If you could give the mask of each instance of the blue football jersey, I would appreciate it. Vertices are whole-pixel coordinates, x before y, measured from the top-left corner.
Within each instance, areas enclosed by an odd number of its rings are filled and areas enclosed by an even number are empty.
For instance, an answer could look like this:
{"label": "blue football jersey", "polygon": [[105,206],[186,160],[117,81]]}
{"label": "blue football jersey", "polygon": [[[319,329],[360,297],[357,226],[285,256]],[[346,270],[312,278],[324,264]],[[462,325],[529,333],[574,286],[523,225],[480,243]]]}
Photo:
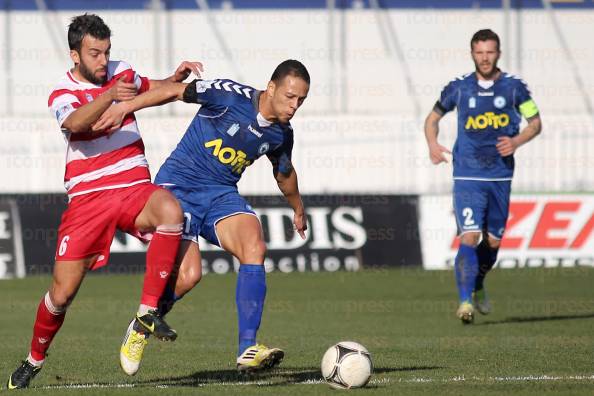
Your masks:
{"label": "blue football jersey", "polygon": [[479,180],[511,180],[514,172],[514,156],[502,157],[498,152],[496,146],[499,137],[504,136],[515,137],[519,132],[522,115],[528,119],[538,114],[538,110],[532,99],[526,83],[518,77],[503,72],[494,82],[484,82],[477,79],[476,74],[472,72],[450,82],[443,90],[434,110],[444,114],[456,108],[458,115],[458,128],[456,141],[453,150],[453,169],[454,179]]}
{"label": "blue football jersey", "polygon": [[[274,170],[286,174],[291,171],[291,154],[293,143],[293,131],[290,124],[272,123],[263,118],[258,109],[258,102],[261,92],[253,88],[230,80],[197,80],[191,83],[192,99],[201,106],[176,148],[161,167],[155,180],[156,184],[197,185],[236,185],[247,167],[264,154],[272,161]],[[183,101],[187,101],[186,93]]]}

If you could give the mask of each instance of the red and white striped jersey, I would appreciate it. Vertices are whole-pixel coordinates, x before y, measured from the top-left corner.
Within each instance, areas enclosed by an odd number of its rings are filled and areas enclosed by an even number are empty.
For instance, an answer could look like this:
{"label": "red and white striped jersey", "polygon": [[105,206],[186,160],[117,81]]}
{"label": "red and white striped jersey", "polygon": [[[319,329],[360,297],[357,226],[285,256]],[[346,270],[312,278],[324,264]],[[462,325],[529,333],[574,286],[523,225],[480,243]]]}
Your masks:
{"label": "red and white striped jersey", "polygon": [[134,114],[129,114],[125,117],[121,126],[109,136],[104,132],[90,132],[71,133],[62,126],[67,117],[78,108],[92,101],[109,89],[123,76],[125,82],[134,83],[138,89],[138,94],[149,90],[149,79],[138,75],[128,63],[121,61],[109,61],[107,69],[107,81],[101,86],[76,80],[70,71],[66,73],[51,93],[48,102],[48,106],[52,115],[56,117],[64,135],[67,144],[66,163],[64,182],[69,198],[76,196],[101,190],[121,188],[145,182],[150,182],[150,174],[144,152],[144,147]]}

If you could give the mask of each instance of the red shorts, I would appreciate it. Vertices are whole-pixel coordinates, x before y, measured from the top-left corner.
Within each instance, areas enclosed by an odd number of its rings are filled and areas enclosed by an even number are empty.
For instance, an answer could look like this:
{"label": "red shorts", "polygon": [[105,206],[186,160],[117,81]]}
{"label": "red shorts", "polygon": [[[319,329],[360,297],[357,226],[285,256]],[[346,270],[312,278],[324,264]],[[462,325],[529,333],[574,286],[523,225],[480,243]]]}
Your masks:
{"label": "red shorts", "polygon": [[58,245],[56,251],[56,261],[78,260],[99,254],[97,261],[90,268],[97,269],[107,264],[111,244],[117,229],[130,234],[142,240],[147,241],[141,232],[134,227],[135,219],[142,210],[153,192],[162,188],[150,183],[144,183],[128,187],[105,190],[74,197],[63,214],[58,232]]}

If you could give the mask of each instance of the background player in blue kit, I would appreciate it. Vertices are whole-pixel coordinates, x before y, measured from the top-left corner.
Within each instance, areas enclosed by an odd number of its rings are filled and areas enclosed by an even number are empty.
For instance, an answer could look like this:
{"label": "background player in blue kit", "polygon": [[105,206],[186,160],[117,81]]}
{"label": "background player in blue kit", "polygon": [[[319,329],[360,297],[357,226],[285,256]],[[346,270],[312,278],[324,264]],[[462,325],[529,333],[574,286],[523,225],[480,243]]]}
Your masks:
{"label": "background player in blue kit", "polygon": [[[439,99],[425,121],[425,133],[431,160],[435,165],[447,161],[443,153],[452,153],[437,142],[439,120],[448,112],[457,109],[458,113],[458,132],[453,151],[454,209],[461,243],[455,261],[455,271],[460,303],[457,314],[464,324],[473,322],[475,307],[481,314],[488,314],[491,309],[483,284],[486,275],[495,263],[508,216],[511,182],[514,170],[514,151],[539,134],[542,127],[538,109],[524,81],[517,77],[503,72],[496,66],[501,53],[499,36],[491,30],[485,29],[474,34],[471,40],[471,53],[475,66],[475,72],[456,78],[444,88]],[[520,133],[520,124],[522,116],[529,122]]]}
{"label": "background player in blue kit", "polygon": [[[291,162],[293,131],[289,122],[308,95],[310,76],[304,65],[294,60],[287,60],[277,66],[265,91],[261,91],[230,80],[196,80],[189,84],[171,84],[146,96],[140,95],[133,101],[123,102],[111,107],[98,122],[96,128],[103,129],[116,125],[126,113],[170,100],[181,99],[189,103],[199,103],[201,107],[176,148],[162,166],[154,182],[168,188],[180,202],[185,215],[183,238],[178,257],[179,270],[161,300],[160,312],[164,315],[171,309],[172,305],[197,284],[201,277],[201,257],[198,245],[198,235],[233,254],[240,262],[236,293],[239,328],[239,350],[236,364],[240,371],[268,368],[278,365],[284,356],[284,351],[256,343],[256,334],[260,324],[266,292],[265,273],[263,264],[266,250],[260,223],[253,210],[238,192],[237,183],[247,167],[260,157],[266,155],[272,163],[275,178],[281,191],[294,211],[294,228],[304,239],[307,226],[304,208],[298,188],[297,176]],[[121,350],[121,366],[131,376],[137,372],[148,336],[134,319],[129,325]]]}

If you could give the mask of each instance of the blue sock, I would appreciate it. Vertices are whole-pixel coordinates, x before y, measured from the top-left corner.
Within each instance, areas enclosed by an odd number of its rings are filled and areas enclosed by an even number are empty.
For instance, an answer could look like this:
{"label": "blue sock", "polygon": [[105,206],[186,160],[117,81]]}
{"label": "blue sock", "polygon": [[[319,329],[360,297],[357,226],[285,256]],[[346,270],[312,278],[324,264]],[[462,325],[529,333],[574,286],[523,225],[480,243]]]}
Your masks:
{"label": "blue sock", "polygon": [[238,357],[249,347],[256,344],[256,336],[261,320],[266,292],[266,282],[264,265],[241,264],[239,270],[237,281],[236,294],[236,300],[239,328],[239,348]]}
{"label": "blue sock", "polygon": [[474,247],[462,244],[459,247],[458,253],[455,259],[455,272],[460,302],[471,301],[472,290],[474,290],[475,282],[478,272],[478,260],[476,250]]}
{"label": "blue sock", "polygon": [[158,307],[159,313],[163,316],[170,312],[172,308],[176,301],[180,300],[182,297],[175,295],[175,286],[172,286],[168,283],[158,303]]}
{"label": "blue sock", "polygon": [[487,273],[490,271],[496,262],[499,249],[494,249],[489,246],[487,241],[483,239],[476,249],[478,259],[479,267],[478,275],[477,275],[475,283],[474,290],[480,290],[484,288],[483,283]]}

